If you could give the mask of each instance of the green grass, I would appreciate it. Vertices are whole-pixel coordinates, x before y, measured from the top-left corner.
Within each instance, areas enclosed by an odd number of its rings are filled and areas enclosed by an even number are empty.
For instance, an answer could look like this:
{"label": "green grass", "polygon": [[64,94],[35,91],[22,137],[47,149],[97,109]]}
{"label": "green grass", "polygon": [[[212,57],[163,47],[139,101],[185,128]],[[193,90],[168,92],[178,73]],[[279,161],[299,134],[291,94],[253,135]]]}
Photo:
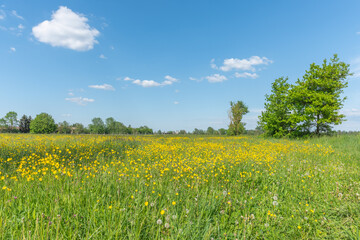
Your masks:
{"label": "green grass", "polygon": [[[212,137],[142,137],[138,138],[91,136],[27,136],[6,134],[0,136],[0,170],[5,179],[0,182],[0,239],[287,239],[360,239],[360,135],[350,135],[316,138],[305,141],[265,139],[260,137],[240,138]],[[27,159],[22,164],[31,167],[37,162],[41,162],[31,172],[41,171],[30,181],[18,171],[23,156]],[[58,163],[70,171],[71,175],[50,172],[55,169],[54,163]],[[47,153],[57,154],[56,161],[40,161]],[[32,153],[36,153],[35,160],[27,160]],[[4,185],[11,190],[1,190]]]}

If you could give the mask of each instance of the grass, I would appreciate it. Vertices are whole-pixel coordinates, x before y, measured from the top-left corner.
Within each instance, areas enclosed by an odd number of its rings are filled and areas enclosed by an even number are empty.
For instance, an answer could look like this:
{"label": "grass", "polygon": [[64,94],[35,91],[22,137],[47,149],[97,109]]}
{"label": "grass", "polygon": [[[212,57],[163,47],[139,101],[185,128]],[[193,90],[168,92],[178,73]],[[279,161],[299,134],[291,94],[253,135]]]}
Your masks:
{"label": "grass", "polygon": [[283,239],[360,239],[360,174],[360,135],[316,138],[305,141],[264,139],[260,137],[195,137],[153,136],[137,137],[115,136],[73,136],[1,134],[0,142],[0,239]]}

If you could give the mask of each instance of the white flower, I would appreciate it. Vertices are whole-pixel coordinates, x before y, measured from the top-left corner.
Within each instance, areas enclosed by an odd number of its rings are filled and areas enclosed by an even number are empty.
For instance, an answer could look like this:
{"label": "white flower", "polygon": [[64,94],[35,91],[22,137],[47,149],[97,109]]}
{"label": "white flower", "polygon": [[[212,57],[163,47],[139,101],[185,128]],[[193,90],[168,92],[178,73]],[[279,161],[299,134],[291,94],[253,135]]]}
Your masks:
{"label": "white flower", "polygon": [[160,219],[158,219],[156,223],[159,225],[161,225],[162,224],[162,220]]}
{"label": "white flower", "polygon": [[273,201],[273,205],[276,206],[278,205],[278,202],[277,201]]}
{"label": "white flower", "polygon": [[169,228],[170,227],[169,223],[165,223],[165,228]]}
{"label": "white flower", "polygon": [[275,194],[275,196],[273,196],[273,200],[276,201],[278,200],[278,198]]}
{"label": "white flower", "polygon": [[269,224],[267,223],[263,224],[266,226],[264,227],[269,227]]}

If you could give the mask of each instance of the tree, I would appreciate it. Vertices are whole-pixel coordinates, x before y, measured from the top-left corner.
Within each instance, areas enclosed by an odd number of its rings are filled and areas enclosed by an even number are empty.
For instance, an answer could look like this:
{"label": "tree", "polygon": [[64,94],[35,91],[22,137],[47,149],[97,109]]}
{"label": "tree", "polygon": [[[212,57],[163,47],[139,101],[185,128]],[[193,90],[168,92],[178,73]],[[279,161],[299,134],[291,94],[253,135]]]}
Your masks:
{"label": "tree", "polygon": [[77,134],[81,134],[88,133],[87,129],[82,125],[84,124],[78,123],[74,123],[71,127],[72,133]]}
{"label": "tree", "polygon": [[248,113],[248,107],[241,101],[237,101],[236,103],[231,101],[230,103],[231,109],[230,107],[229,113],[230,123],[228,131],[228,135],[238,135],[244,132],[245,130],[245,123],[242,123],[241,121],[244,115]]}
{"label": "tree", "polygon": [[215,135],[217,133],[212,127],[208,127],[206,133],[208,135]]}
{"label": "tree", "polygon": [[31,116],[27,117],[29,116],[23,115],[19,122],[19,131],[22,133],[29,133],[30,131],[30,124],[32,120]]}
{"label": "tree", "polygon": [[265,134],[269,136],[280,137],[287,135],[289,133],[291,124],[290,119],[289,101],[288,96],[291,85],[287,82],[288,78],[281,77],[275,80],[272,84],[272,94],[266,96],[265,109],[259,117],[258,126],[263,130]]}
{"label": "tree", "polygon": [[197,135],[204,135],[205,133],[205,131],[204,130],[195,128],[192,133],[192,134]]}
{"label": "tree", "polygon": [[61,134],[69,134],[73,131],[72,130],[69,123],[66,121],[61,122],[63,123],[58,123],[57,130],[58,130],[57,132]]}
{"label": "tree", "polygon": [[11,111],[7,113],[4,118],[10,131],[14,131],[15,127],[18,125],[17,114],[16,112],[12,111]]}
{"label": "tree", "polygon": [[219,128],[221,129],[218,129],[218,133],[221,135],[226,135],[227,134],[227,130],[223,128]]}
{"label": "tree", "polygon": [[104,134],[106,129],[106,127],[102,119],[100,118],[93,118],[92,120],[92,124],[89,124],[89,127],[90,133],[97,134]]}
{"label": "tree", "polygon": [[295,86],[294,85],[289,94],[289,100],[291,104],[290,110],[292,111],[290,118],[293,130],[293,135],[298,136],[309,135],[312,131],[317,135],[324,133],[329,133],[332,129],[332,125],[337,125],[342,123],[345,117],[340,111],[346,98],[347,97],[341,97],[343,90],[348,84],[346,78],[352,75],[350,72],[350,65],[343,62],[340,62],[338,56],[334,53],[334,57],[330,59],[329,63],[325,58],[321,66],[314,63],[310,64],[310,69],[306,72],[302,79],[298,79]]}
{"label": "tree", "polygon": [[50,115],[46,113],[40,113],[42,114],[38,114],[32,122],[31,120],[30,127],[30,132],[33,133],[51,133],[55,132],[56,128],[56,125],[54,120],[51,115]]}

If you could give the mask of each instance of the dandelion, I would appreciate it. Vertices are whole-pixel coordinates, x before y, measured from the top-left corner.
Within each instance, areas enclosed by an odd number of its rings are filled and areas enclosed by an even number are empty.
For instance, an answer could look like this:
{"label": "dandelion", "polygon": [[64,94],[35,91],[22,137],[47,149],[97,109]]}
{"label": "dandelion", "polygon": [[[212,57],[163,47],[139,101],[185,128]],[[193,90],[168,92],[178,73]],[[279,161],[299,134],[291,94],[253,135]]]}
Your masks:
{"label": "dandelion", "polygon": [[169,228],[170,227],[169,223],[165,223],[165,226],[164,224],[165,228]]}
{"label": "dandelion", "polygon": [[278,200],[278,198],[275,194],[275,196],[273,196],[273,200],[276,201]]}
{"label": "dandelion", "polygon": [[269,227],[269,224],[267,223],[264,224],[265,227]]}
{"label": "dandelion", "polygon": [[161,210],[160,214],[162,215],[165,214],[165,210]]}
{"label": "dandelion", "polygon": [[150,204],[147,202],[145,202],[144,205],[147,206]]}
{"label": "dandelion", "polygon": [[273,201],[273,205],[276,206],[278,206],[278,202],[277,201]]}
{"label": "dandelion", "polygon": [[160,219],[158,219],[156,223],[159,225],[161,225],[162,224],[162,220]]}
{"label": "dandelion", "polygon": [[173,200],[172,205],[175,206],[176,204],[175,200],[174,202]]}

